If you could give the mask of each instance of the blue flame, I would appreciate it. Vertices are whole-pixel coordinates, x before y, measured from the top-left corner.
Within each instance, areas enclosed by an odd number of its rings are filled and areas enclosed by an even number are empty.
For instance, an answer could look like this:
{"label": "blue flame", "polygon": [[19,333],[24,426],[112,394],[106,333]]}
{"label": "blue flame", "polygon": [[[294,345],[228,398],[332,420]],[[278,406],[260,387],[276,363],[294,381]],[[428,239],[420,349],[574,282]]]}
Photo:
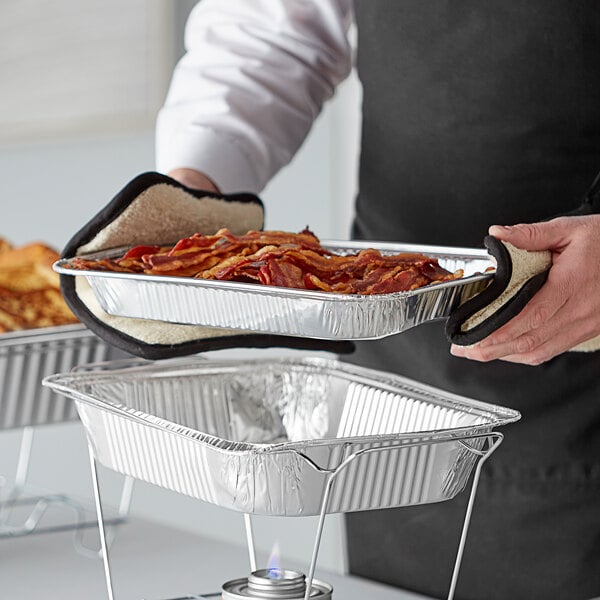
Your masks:
{"label": "blue flame", "polygon": [[273,579],[283,579],[283,571],[281,568],[281,564],[279,544],[278,542],[275,542],[268,561],[267,566],[267,574],[268,578]]}

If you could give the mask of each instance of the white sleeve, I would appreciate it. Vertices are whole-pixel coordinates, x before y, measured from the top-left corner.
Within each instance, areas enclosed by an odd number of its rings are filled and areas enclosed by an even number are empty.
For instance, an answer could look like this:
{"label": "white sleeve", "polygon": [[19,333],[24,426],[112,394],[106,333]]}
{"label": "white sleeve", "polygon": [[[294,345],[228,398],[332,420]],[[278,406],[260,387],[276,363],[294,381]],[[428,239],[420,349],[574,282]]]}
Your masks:
{"label": "white sleeve", "polygon": [[336,85],[350,73],[352,59],[348,33],[352,18],[352,0],[203,0],[192,10],[185,31],[186,53],[176,67],[165,103],[158,116],[156,136],[156,153],[157,169],[165,173],[175,168],[191,168],[205,173],[225,192],[244,191],[259,192],[279,169],[288,163],[303,141],[325,101],[332,96]]}

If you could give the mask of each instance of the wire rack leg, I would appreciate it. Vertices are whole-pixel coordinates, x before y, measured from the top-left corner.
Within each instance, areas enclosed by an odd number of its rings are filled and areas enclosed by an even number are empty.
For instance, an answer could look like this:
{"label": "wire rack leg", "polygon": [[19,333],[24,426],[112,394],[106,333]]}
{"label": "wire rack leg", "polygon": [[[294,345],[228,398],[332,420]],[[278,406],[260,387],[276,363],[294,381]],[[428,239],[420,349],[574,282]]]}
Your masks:
{"label": "wire rack leg", "polygon": [[133,477],[125,476],[122,488],[121,493],[118,510],[118,517],[121,519],[125,519],[129,514],[133,492],[134,485],[134,481]]}
{"label": "wire rack leg", "polygon": [[[129,514],[132,498],[135,480],[129,476],[125,476],[122,484],[118,507],[117,515],[104,520],[106,531],[107,544],[109,548],[114,542],[117,536],[119,526],[126,522]],[[102,548],[93,547],[86,542],[85,538],[85,534],[90,524],[86,522],[81,521],[76,529],[73,542],[76,552],[82,556],[89,558],[96,559],[102,557]]]}
{"label": "wire rack leg", "polygon": [[19,454],[15,478],[15,489],[19,491],[25,486],[28,476],[32,449],[34,433],[34,427],[25,427],[23,430]]}
{"label": "wire rack leg", "polygon": [[88,448],[93,486],[100,539],[106,584],[107,588],[108,600],[114,600],[114,595],[111,572],[109,554],[101,500],[99,481],[96,462],[91,445],[88,444]]}
{"label": "wire rack leg", "polygon": [[12,509],[19,499],[25,487],[29,472],[34,434],[34,428],[29,426],[23,428],[19,450],[19,454],[16,467],[14,484],[10,487],[6,498],[0,502],[0,522],[8,524]]}
{"label": "wire rack leg", "polygon": [[19,449],[19,453],[15,473],[15,479],[8,496],[9,502],[16,499],[22,492],[26,485],[30,467],[34,433],[34,428],[29,426],[23,428]]}
{"label": "wire rack leg", "polygon": [[[64,494],[46,494],[39,496],[25,497],[25,492],[29,475],[35,428],[31,426],[25,426],[22,431],[15,475],[15,480],[6,500],[0,503],[0,536],[9,536],[13,537],[27,535],[36,531],[61,531],[80,527],[83,520],[83,510],[79,504]],[[39,526],[50,505],[58,505],[74,510],[75,525],[60,525],[45,527]],[[12,509],[17,506],[34,506],[21,525],[9,525]]]}
{"label": "wire rack leg", "polygon": [[251,573],[257,570],[256,556],[252,523],[251,515],[245,512],[244,517],[245,528],[249,555],[250,567]]}
{"label": "wire rack leg", "polygon": [[468,503],[464,518],[462,531],[452,576],[450,588],[448,593],[447,600],[453,600],[463,555],[468,531],[477,490],[481,472],[483,466],[486,461],[502,442],[503,437],[498,435],[494,440],[487,452],[480,457],[475,470]]}
{"label": "wire rack leg", "polygon": [[323,530],[326,513],[327,508],[332,487],[334,482],[334,478],[337,473],[331,473],[328,478],[323,496],[314,544],[308,575],[306,581],[306,588],[304,600],[309,600],[311,595],[312,587],[316,566]]}

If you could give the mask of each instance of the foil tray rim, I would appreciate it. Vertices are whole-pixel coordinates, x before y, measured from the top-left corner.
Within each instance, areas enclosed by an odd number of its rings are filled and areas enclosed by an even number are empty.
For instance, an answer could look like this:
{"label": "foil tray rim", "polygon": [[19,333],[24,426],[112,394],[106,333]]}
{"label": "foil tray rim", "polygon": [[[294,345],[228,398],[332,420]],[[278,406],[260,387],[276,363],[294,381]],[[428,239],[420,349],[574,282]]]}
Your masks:
{"label": "foil tray rim", "polygon": [[95,335],[82,323],[74,323],[76,324],[61,325],[50,327],[44,327],[13,331],[0,334],[0,349],[5,346],[19,345],[25,343],[45,341],[56,341],[60,339],[73,339]]}
{"label": "foil tray rim", "polygon": [[[386,373],[334,360],[315,357],[306,357],[298,359],[291,358],[277,359],[267,358],[241,361],[237,359],[178,364],[180,359],[175,359],[172,367],[177,374],[193,365],[197,369],[222,365],[269,363],[281,365],[309,366],[327,368],[334,372],[344,372],[371,375],[371,380],[376,380],[377,373],[406,385],[397,391],[415,392],[419,395],[436,399],[437,403],[444,397],[448,406],[457,409],[457,403],[466,412],[470,409],[478,409],[494,416],[488,422],[459,427],[434,430],[335,438],[320,438],[289,442],[262,443],[233,441],[211,435],[157,416],[125,406],[121,403],[102,400],[74,389],[64,382],[72,378],[73,374],[58,374],[47,376],[41,383],[71,397],[75,400],[151,428],[174,434],[194,443],[209,446],[214,450],[230,455],[297,452],[301,453],[309,447],[322,446],[330,447],[350,443],[370,445],[380,443],[405,442],[439,443],[472,437],[491,431],[495,427],[501,426],[520,420],[521,414],[513,409],[480,401],[448,392],[390,373]],[[113,379],[118,376],[119,371],[112,371],[109,376],[100,371],[76,375],[97,381],[104,378]],[[141,372],[155,369],[154,364],[132,368],[129,372]]]}
{"label": "foil tray rim", "polygon": [[[127,273],[108,271],[98,271],[90,269],[71,269],[67,267],[75,257],[61,259],[54,263],[53,268],[60,275],[109,278],[220,289],[230,291],[282,297],[305,298],[330,302],[385,302],[392,298],[406,298],[423,294],[435,290],[466,285],[473,282],[484,281],[493,277],[493,273],[478,273],[450,281],[435,283],[412,290],[382,294],[363,295],[359,294],[346,294],[272,286],[232,281],[209,280],[163,275],[151,275],[139,273]],[[351,251],[372,248],[386,252],[410,252],[421,253],[435,257],[469,257],[481,260],[489,260],[493,266],[493,259],[485,249],[390,243],[381,242],[322,240],[322,244],[326,249]],[[77,258],[110,258],[121,254],[129,247],[121,247],[82,255]]]}

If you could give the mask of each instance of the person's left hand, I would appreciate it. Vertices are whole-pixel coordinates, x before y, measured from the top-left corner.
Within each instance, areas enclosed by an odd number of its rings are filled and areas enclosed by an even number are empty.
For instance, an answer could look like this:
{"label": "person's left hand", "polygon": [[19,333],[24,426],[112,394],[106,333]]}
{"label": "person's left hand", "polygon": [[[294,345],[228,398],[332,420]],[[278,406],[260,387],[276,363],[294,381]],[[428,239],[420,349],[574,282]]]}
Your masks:
{"label": "person's left hand", "polygon": [[509,226],[492,226],[489,230],[490,235],[524,250],[551,250],[553,263],[546,282],[520,313],[506,324],[480,342],[471,346],[452,345],[451,353],[456,356],[485,362],[497,359],[530,365],[538,365],[600,334],[600,215],[561,217],[547,222]]}

